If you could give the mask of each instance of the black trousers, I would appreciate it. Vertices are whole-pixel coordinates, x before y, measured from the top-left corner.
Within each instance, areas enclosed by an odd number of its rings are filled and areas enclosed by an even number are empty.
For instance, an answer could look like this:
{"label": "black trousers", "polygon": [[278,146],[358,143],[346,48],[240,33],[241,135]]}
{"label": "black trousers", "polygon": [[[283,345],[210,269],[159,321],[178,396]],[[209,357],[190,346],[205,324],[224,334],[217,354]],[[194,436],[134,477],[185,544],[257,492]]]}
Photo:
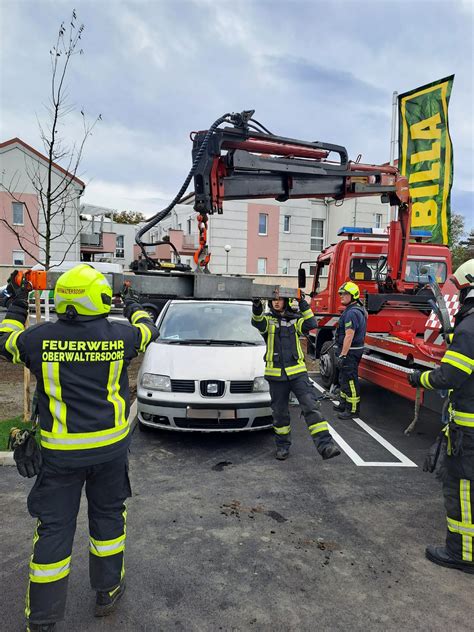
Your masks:
{"label": "black trousers", "polygon": [[360,387],[358,375],[358,369],[361,358],[363,354],[363,350],[353,352],[349,352],[345,359],[343,364],[339,369],[339,379],[341,403],[341,407],[353,413],[358,413],[360,408]]}
{"label": "black trousers", "polygon": [[127,457],[122,457],[108,462],[87,467],[71,468],[57,467],[49,461],[44,464],[28,497],[28,507],[30,514],[38,519],[33,541],[33,553],[31,559],[25,611],[28,622],[39,624],[56,622],[63,619],[66,603],[68,579],[71,565],[71,556],[82,489],[84,484],[88,503],[89,533],[89,567],[91,587],[97,591],[106,591],[115,588],[124,576],[124,557],[126,530],[126,516],[125,499],[131,496]]}
{"label": "black trousers", "polygon": [[474,455],[462,457],[447,457],[447,466],[443,478],[443,491],[447,520],[446,550],[452,559],[466,563],[474,563]]}
{"label": "black trousers", "polygon": [[289,447],[291,443],[291,433],[289,403],[290,392],[293,392],[299,403],[309,431],[319,452],[325,446],[332,441],[327,422],[319,412],[315,389],[309,380],[306,372],[290,380],[280,381],[269,380],[272,410],[274,422],[275,439],[277,447]]}

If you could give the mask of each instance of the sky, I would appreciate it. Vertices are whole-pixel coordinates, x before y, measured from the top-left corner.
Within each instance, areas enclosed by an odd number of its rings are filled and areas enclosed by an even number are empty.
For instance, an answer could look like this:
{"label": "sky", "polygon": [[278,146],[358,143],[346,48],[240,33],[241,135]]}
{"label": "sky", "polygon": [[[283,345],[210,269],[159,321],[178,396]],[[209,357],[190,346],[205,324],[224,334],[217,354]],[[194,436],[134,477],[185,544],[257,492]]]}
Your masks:
{"label": "sky", "polygon": [[81,109],[91,122],[99,113],[101,117],[86,145],[78,175],[87,183],[83,202],[120,210],[142,211],[148,216],[160,210],[176,193],[191,167],[190,131],[208,128],[222,113],[256,109],[255,117],[275,134],[306,140],[318,140],[346,146],[352,159],[362,153],[362,162],[381,163],[389,160],[392,92],[402,93],[455,73],[449,113],[454,155],[452,211],[464,214],[468,228],[474,225],[474,61],[474,0],[330,0],[76,0],[74,4],[63,0],[0,0],[1,39],[0,44],[0,141],[17,136],[42,151],[38,122],[46,123],[51,71],[50,52],[62,20],[68,26],[73,7],[79,23],[85,24],[82,40],[83,54],[72,58],[67,78],[68,100],[72,110],[61,122],[60,132],[70,145],[81,138]]}

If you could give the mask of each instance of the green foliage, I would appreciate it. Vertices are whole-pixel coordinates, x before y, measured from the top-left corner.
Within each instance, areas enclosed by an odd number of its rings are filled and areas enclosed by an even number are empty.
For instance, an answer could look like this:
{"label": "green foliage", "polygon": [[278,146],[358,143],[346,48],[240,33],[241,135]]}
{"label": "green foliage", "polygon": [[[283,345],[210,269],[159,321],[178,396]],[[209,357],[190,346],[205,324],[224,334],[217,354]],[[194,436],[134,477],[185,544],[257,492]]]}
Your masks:
{"label": "green foliage", "polygon": [[131,224],[131,225],[146,221],[146,218],[144,214],[140,212],[127,211],[118,212],[113,214],[113,221],[120,224]]}
{"label": "green foliage", "polygon": [[454,271],[463,263],[473,257],[472,248],[468,247],[466,242],[465,219],[461,214],[453,214],[451,216],[451,234],[450,245],[452,260],[452,267]]}

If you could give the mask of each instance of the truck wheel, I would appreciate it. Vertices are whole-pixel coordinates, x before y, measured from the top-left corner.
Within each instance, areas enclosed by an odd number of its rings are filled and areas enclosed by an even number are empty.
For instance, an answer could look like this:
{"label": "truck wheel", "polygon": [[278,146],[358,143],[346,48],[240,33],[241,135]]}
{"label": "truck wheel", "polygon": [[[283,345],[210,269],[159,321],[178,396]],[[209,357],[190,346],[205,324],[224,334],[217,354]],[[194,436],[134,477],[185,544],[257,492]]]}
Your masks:
{"label": "truck wheel", "polygon": [[335,380],[337,368],[336,367],[336,361],[333,343],[332,341],[327,341],[322,344],[320,355],[320,372],[322,384],[327,390]]}

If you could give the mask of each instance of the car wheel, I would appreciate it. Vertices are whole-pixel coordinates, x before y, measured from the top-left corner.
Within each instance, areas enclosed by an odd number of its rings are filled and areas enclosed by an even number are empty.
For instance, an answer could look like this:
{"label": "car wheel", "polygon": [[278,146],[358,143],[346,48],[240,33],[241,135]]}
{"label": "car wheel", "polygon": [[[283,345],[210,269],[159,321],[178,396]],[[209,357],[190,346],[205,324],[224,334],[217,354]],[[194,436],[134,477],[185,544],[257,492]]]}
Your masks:
{"label": "car wheel", "polygon": [[320,370],[321,380],[325,389],[329,388],[335,381],[337,369],[336,364],[336,359],[334,349],[333,341],[327,341],[322,344],[320,355]]}

